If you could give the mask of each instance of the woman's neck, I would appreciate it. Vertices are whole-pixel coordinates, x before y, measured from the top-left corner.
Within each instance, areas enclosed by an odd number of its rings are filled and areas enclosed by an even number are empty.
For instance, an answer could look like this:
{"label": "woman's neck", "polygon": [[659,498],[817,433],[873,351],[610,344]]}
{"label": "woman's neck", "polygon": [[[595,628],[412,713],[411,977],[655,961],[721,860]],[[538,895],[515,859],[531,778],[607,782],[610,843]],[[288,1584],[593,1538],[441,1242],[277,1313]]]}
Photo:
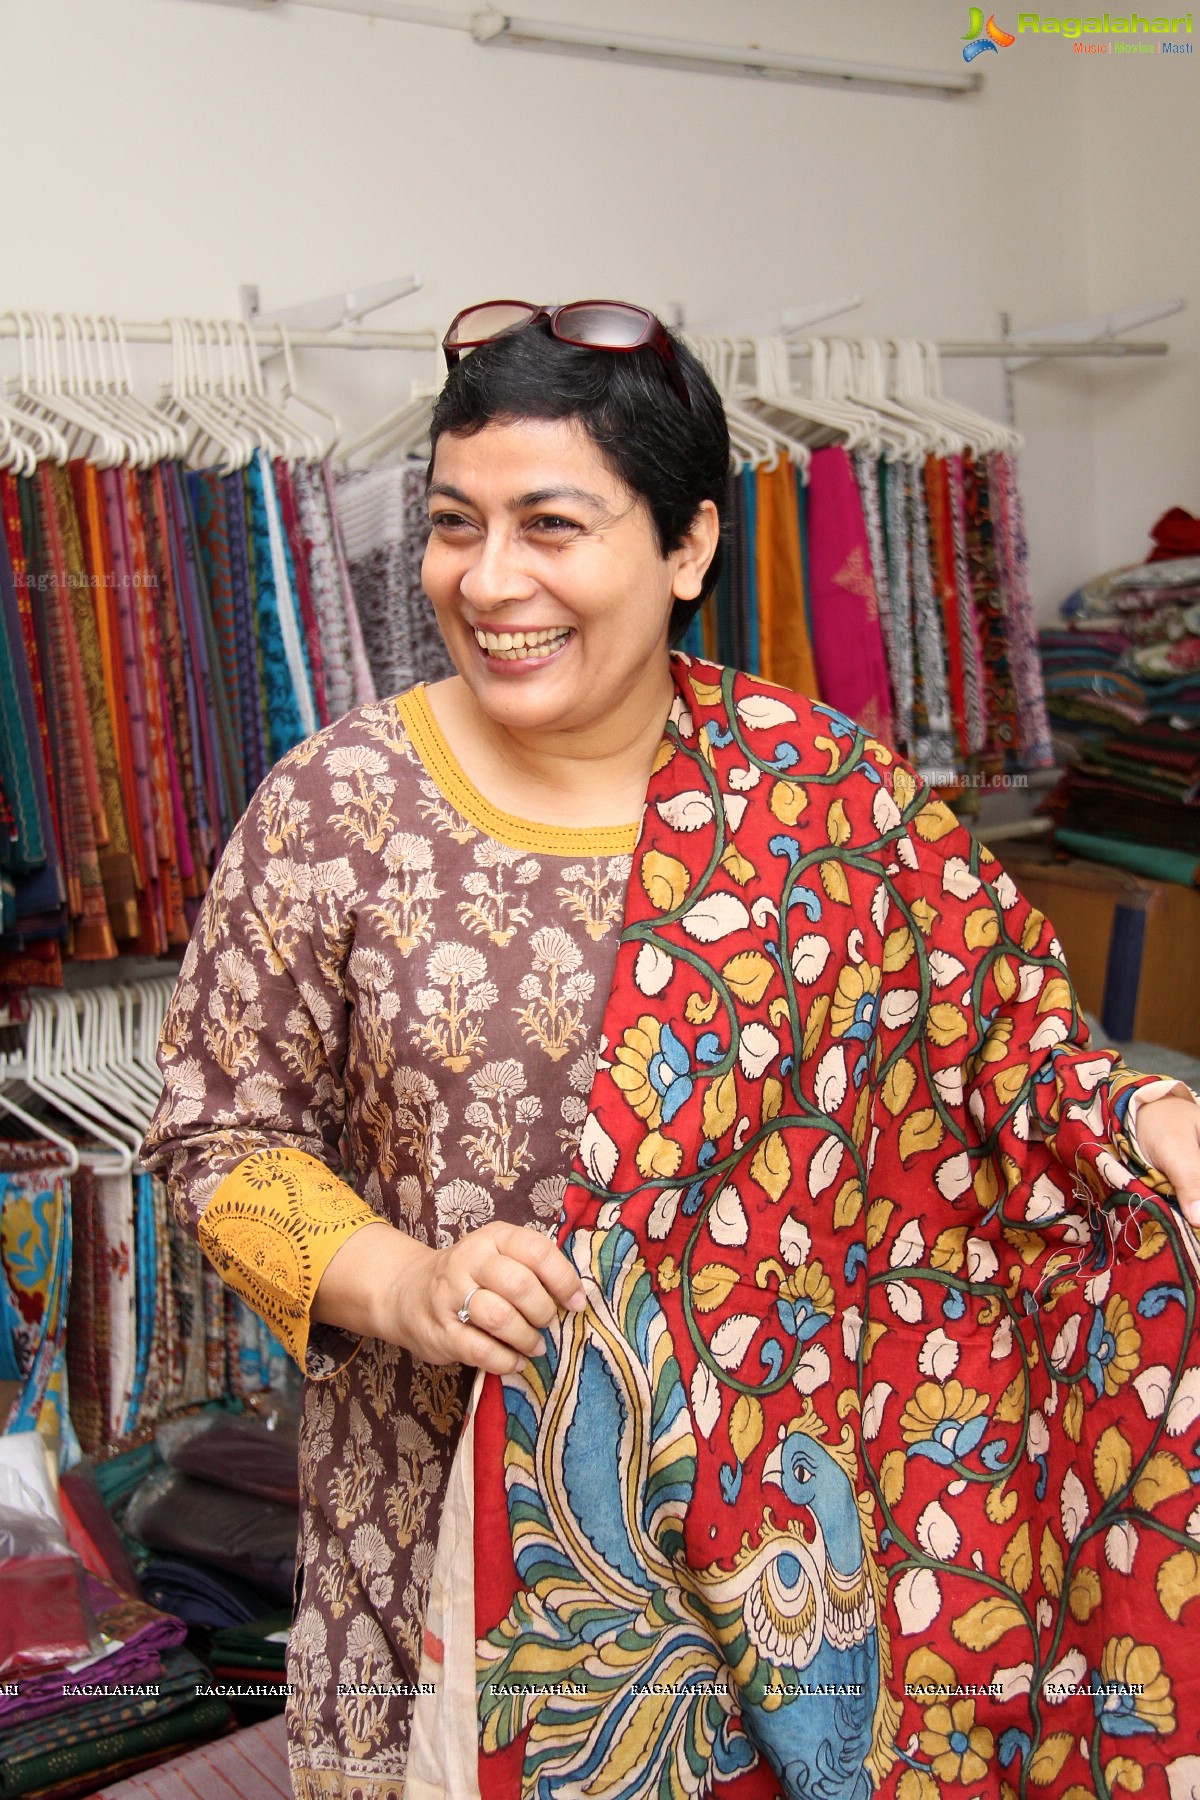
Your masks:
{"label": "woman's neck", "polygon": [[497,721],[485,712],[460,676],[428,686],[425,694],[438,726],[467,778],[493,805],[510,814],[540,823],[581,827],[633,823],[640,817],[646,788],[675,692],[668,664],[657,681],[649,678],[601,720],[576,727],[526,729]]}

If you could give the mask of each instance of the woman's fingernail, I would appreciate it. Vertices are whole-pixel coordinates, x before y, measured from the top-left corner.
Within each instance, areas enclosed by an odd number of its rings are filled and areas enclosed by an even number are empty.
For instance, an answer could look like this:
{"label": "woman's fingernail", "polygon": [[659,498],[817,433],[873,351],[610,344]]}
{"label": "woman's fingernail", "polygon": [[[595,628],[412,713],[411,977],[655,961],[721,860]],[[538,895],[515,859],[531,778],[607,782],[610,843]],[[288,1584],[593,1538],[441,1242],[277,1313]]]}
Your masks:
{"label": "woman's fingernail", "polygon": [[579,1289],[566,1303],[567,1308],[575,1312],[579,1312],[585,1309],[587,1304],[585,1295],[582,1289]]}

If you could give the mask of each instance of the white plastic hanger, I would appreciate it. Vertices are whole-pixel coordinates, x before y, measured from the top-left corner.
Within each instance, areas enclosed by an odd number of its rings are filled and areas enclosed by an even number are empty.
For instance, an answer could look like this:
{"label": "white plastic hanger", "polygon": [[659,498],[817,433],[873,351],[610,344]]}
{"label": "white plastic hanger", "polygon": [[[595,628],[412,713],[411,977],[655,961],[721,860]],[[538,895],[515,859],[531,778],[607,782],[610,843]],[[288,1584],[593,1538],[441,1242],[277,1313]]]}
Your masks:
{"label": "white plastic hanger", "polygon": [[384,465],[391,456],[409,457],[427,448],[434,401],[440,389],[439,383],[414,380],[407,400],[356,438],[341,446],[338,458],[339,467],[348,468],[360,457],[364,467]]}
{"label": "white plastic hanger", "polygon": [[281,322],[279,328],[281,337],[285,368],[285,377],[280,396],[280,404],[284,409],[290,405],[299,406],[326,422],[330,428],[328,436],[323,439],[310,432],[306,434],[310,447],[310,452],[306,460],[320,464],[330,457],[338,443],[341,429],[338,417],[298,391],[292,346],[286,325]]}
{"label": "white plastic hanger", "polygon": [[72,1083],[50,1073],[44,1066],[52,1013],[44,996],[35,994],[30,1004],[30,1015],[26,1030],[26,1046],[23,1066],[10,1057],[5,1073],[6,1079],[17,1080],[55,1110],[76,1123],[90,1137],[108,1146],[117,1156],[117,1172],[126,1173],[132,1169],[134,1152],[139,1141],[117,1129],[109,1129],[109,1123],[95,1117],[93,1109],[80,1105]]}
{"label": "white plastic hanger", "polygon": [[947,398],[942,393],[940,360],[936,346],[932,342],[909,339],[896,341],[893,392],[909,409],[940,421],[959,436],[965,446],[980,454],[996,451],[1017,452],[1022,441],[1018,433],[979,413]]}
{"label": "white plastic hanger", "polygon": [[16,1117],[39,1137],[60,1147],[67,1155],[66,1172],[73,1173],[80,1168],[80,1156],[78,1146],[68,1138],[55,1131],[46,1121],[27,1111],[5,1091],[5,1084],[12,1079],[21,1079],[21,1076],[10,1076],[8,1072],[9,1057],[4,1053],[0,1053],[0,1109]]}
{"label": "white plastic hanger", "polygon": [[759,417],[774,427],[799,437],[806,447],[806,464],[812,449],[840,443],[851,449],[866,447],[876,441],[876,417],[861,407],[798,392],[792,385],[790,368],[791,346],[785,336],[759,337],[753,340],[753,378],[750,392],[745,397],[745,404]]}
{"label": "white plastic hanger", "polygon": [[931,427],[910,417],[901,416],[901,411],[882,394],[882,377],[876,382],[870,372],[864,372],[862,360],[855,357],[853,347],[847,340],[837,339],[829,346],[829,391],[834,397],[857,400],[868,407],[878,418],[877,434],[883,441],[883,456],[888,460],[921,461],[933,446],[934,436]]}

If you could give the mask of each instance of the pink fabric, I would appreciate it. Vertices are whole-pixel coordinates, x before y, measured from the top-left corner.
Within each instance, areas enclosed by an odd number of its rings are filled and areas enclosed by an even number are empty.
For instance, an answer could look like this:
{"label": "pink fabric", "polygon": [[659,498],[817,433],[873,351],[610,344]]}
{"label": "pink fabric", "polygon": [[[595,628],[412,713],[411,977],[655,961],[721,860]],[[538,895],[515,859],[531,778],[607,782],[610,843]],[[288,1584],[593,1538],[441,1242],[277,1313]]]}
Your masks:
{"label": "pink fabric", "polygon": [[838,446],[815,451],[809,476],[808,595],[813,650],[823,702],[861,723],[886,743],[892,742],[893,722],[887,665],[866,527],[858,488],[848,453]]}

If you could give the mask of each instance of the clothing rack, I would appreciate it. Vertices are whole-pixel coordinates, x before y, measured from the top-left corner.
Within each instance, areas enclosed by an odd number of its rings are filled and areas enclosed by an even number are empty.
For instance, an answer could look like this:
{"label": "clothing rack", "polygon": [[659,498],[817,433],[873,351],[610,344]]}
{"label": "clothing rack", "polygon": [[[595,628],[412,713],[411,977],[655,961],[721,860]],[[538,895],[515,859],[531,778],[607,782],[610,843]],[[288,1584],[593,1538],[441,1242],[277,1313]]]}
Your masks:
{"label": "clothing rack", "polygon": [[[247,329],[256,347],[268,351],[283,351],[286,347],[310,349],[433,351],[440,346],[440,335],[432,329],[391,330],[374,328],[358,330],[286,329],[277,324],[249,325]],[[1028,357],[1076,358],[1096,355],[1107,358],[1165,356],[1170,346],[1162,340],[1095,339],[1079,343],[1015,339],[940,341],[935,345],[940,356],[965,359]],[[122,321],[120,330],[129,343],[170,345],[171,333],[168,322]],[[0,317],[0,339],[18,338],[18,322],[11,312]],[[51,320],[56,338],[65,340],[66,326],[60,315]],[[808,356],[810,346],[802,340],[791,345],[793,355]]]}

